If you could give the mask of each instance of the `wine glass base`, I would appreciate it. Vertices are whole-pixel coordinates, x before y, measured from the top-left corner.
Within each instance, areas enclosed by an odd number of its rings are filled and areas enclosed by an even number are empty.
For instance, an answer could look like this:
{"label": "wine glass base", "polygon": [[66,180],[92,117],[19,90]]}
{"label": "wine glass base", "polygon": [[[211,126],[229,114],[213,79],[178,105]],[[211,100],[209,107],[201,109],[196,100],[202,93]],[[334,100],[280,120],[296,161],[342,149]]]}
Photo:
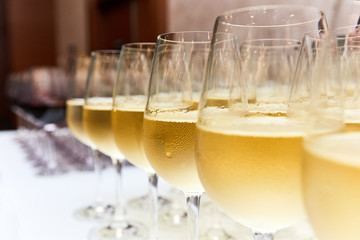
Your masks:
{"label": "wine glass base", "polygon": [[100,222],[110,220],[111,218],[114,214],[114,208],[112,205],[108,204],[96,204],[98,205],[93,205],[86,207],[86,208],[75,211],[74,215],[75,219],[79,220],[80,221],[89,221]]}
{"label": "wine glass base", "polygon": [[89,239],[92,240],[137,240],[144,239],[148,236],[149,232],[147,228],[145,226],[137,222],[122,221],[118,222],[111,222],[109,225],[105,226],[97,227],[91,230],[89,235]]}
{"label": "wine glass base", "polygon": [[179,227],[183,226],[187,224],[187,212],[183,209],[179,207],[175,207],[170,205],[170,206],[159,213],[159,223],[168,227]]}
{"label": "wine glass base", "polygon": [[[148,210],[149,208],[149,199],[147,195],[146,195],[136,198],[132,199],[129,201],[128,201],[127,205],[130,209],[138,211]],[[162,210],[161,209],[169,205],[170,204],[170,200],[161,196],[158,196],[158,209]]]}
{"label": "wine glass base", "polygon": [[211,229],[207,229],[205,234],[199,237],[201,238],[198,239],[203,240],[235,240],[232,236],[227,233],[224,229],[218,228],[209,228]]}

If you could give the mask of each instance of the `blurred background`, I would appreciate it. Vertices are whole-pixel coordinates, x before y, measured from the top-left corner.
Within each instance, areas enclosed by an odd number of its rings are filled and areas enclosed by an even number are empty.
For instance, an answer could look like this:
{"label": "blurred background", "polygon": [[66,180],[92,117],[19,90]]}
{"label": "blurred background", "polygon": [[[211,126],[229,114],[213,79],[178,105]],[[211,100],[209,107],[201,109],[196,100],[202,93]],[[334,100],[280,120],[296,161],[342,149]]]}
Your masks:
{"label": "blurred background", "polygon": [[[32,114],[38,112],[43,113],[44,108],[52,107],[63,108],[66,96],[66,86],[74,57],[81,55],[88,55],[92,50],[120,48],[122,44],[130,42],[147,41],[154,42],[157,35],[165,32],[185,30],[212,30],[215,18],[222,12],[235,8],[255,5],[274,4],[300,4],[316,6],[325,12],[329,20],[332,16],[334,0],[220,0],[75,0],[0,0],[0,130],[13,129],[17,128],[17,119],[13,106],[21,106],[25,109],[31,109]],[[359,7],[354,15],[354,20],[349,20],[349,16],[354,12],[356,1],[345,0],[341,10],[344,21],[339,21],[336,25],[344,25],[355,24],[359,15]]]}

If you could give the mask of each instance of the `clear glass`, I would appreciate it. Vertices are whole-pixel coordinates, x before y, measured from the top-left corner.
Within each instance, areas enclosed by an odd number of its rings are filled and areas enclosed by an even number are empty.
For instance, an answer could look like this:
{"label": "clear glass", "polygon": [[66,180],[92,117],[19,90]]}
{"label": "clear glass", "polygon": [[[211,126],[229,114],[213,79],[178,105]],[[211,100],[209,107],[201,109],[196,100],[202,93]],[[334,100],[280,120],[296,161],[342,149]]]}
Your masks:
{"label": "clear glass", "polygon": [[[289,101],[292,77],[300,50],[300,42],[306,32],[323,31],[328,27],[323,13],[314,7],[291,5],[267,5],[231,10],[220,15],[216,18],[211,49],[199,111],[197,143],[197,163],[199,176],[208,195],[222,210],[240,223],[252,228],[254,232],[253,239],[273,239],[275,231],[290,226],[305,218],[301,201],[300,182],[300,153],[303,130],[300,122],[287,116],[287,105]],[[232,34],[234,39],[225,35]],[[240,51],[236,45],[240,46]]]}
{"label": "clear glass", "polygon": [[[360,57],[358,26],[335,29],[335,33],[329,33],[325,39],[317,41],[318,45],[311,45],[315,51],[315,64],[312,69],[314,74],[313,88],[319,90],[311,92],[316,96],[311,96],[310,103],[309,130],[304,142],[304,158],[303,179],[304,201],[310,223],[318,239],[343,239],[352,238],[357,235],[357,228],[355,224],[359,219],[360,208],[357,203],[360,199],[360,193],[354,184],[360,177],[360,171],[358,158],[359,154],[360,135],[359,118],[359,85],[360,73],[358,69]],[[339,31],[346,34],[338,34]]]}
{"label": "clear glass", "polygon": [[91,53],[92,60],[90,70],[88,76],[85,95],[85,103],[83,109],[83,123],[86,134],[98,150],[111,158],[116,174],[115,212],[113,217],[109,224],[105,226],[95,227],[90,233],[90,239],[142,239],[148,233],[142,224],[127,220],[124,207],[124,195],[122,185],[122,175],[123,165],[125,158],[116,146],[113,136],[113,131],[111,125],[111,114],[113,98],[113,92],[116,79],[119,61],[120,51],[114,50],[105,50],[103,51],[95,51]]}
{"label": "clear glass", "polygon": [[147,198],[149,202],[148,207],[145,211],[149,212],[150,218],[150,233],[148,238],[153,239],[158,239],[157,212],[158,200],[157,187],[158,177],[148,161],[144,153],[142,140],[143,134],[143,119],[147,96],[146,96],[148,88],[155,49],[155,43],[130,43],[122,46],[120,56],[118,73],[115,85],[112,110],[111,114],[112,122],[112,127],[115,143],[118,148],[124,155],[128,161],[146,172],[148,176],[149,190]]}
{"label": "clear glass", "polygon": [[95,182],[95,201],[90,205],[82,209],[77,210],[75,213],[75,218],[81,220],[101,221],[110,219],[114,211],[114,207],[104,201],[101,187],[102,185],[102,163],[96,151],[96,147],[87,136],[84,130],[82,119],[82,112],[84,101],[86,82],[91,60],[89,56],[80,56],[75,59],[69,82],[66,105],[66,118],[67,124],[72,133],[75,138],[85,145],[89,147],[89,161],[92,163],[96,177]]}
{"label": "clear glass", "polygon": [[200,199],[203,188],[197,175],[195,161],[195,126],[197,115],[197,109],[202,78],[205,69],[211,38],[211,32],[195,32],[179,32],[162,34],[158,36],[153,67],[151,77],[147,103],[144,118],[144,147],[146,155],[151,165],[158,175],[170,184],[184,191],[188,208],[189,239],[193,240],[198,239],[198,220]]}
{"label": "clear glass", "polygon": [[199,116],[197,124],[197,148],[196,162],[200,179],[208,195],[220,209],[238,222],[252,229],[254,239],[273,239],[275,233],[279,230],[296,224],[306,218],[302,202],[300,178],[301,171],[301,143],[304,133],[304,123],[287,115],[287,109],[292,80],[301,46],[300,41],[289,39],[261,39],[245,41],[238,47],[234,35],[214,34],[210,55],[199,108]]}

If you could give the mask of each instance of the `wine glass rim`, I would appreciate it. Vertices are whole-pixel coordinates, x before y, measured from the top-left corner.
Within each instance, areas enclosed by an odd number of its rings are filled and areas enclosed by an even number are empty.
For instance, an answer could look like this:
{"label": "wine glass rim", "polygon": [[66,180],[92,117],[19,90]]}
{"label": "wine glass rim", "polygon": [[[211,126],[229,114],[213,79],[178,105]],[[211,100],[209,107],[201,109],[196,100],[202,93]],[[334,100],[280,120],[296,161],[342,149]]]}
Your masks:
{"label": "wine glass rim", "polygon": [[[260,5],[241,8],[234,9],[224,12],[216,17],[217,21],[217,22],[221,22],[224,25],[232,26],[233,27],[254,28],[274,28],[284,26],[297,26],[319,21],[320,19],[324,14],[322,11],[317,8],[312,6],[302,5],[297,5],[284,4],[280,5]],[[301,10],[311,10],[318,13],[319,15],[318,17],[309,19],[309,20],[296,23],[279,24],[273,25],[257,25],[259,26],[240,24],[236,24],[224,21],[221,21],[220,18],[224,18],[226,16],[236,13],[249,12],[247,11],[254,10],[260,11],[269,10],[273,10],[275,9],[280,9]]]}
{"label": "wine glass rim", "polygon": [[156,42],[134,42],[133,43],[129,43],[123,44],[121,49],[124,50],[129,51],[146,52],[151,51],[155,51]]}
{"label": "wine glass rim", "polygon": [[[169,32],[158,35],[157,40],[165,43],[169,43],[192,44],[196,44],[211,43],[212,36],[212,32],[210,31],[177,31],[173,32]],[[202,36],[207,36],[207,39],[205,40],[185,40],[187,39],[178,40],[166,39],[165,36],[174,35],[191,35],[194,34],[199,34]]]}

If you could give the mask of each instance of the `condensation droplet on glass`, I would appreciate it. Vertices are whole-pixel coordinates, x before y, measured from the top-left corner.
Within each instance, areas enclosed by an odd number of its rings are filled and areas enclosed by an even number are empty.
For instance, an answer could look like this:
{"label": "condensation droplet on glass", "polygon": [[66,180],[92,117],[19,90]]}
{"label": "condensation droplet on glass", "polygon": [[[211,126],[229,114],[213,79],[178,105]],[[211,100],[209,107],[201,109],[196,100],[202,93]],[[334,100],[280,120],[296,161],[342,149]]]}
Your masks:
{"label": "condensation droplet on glass", "polygon": [[171,158],[172,158],[172,153],[170,152],[166,152],[166,157]]}

